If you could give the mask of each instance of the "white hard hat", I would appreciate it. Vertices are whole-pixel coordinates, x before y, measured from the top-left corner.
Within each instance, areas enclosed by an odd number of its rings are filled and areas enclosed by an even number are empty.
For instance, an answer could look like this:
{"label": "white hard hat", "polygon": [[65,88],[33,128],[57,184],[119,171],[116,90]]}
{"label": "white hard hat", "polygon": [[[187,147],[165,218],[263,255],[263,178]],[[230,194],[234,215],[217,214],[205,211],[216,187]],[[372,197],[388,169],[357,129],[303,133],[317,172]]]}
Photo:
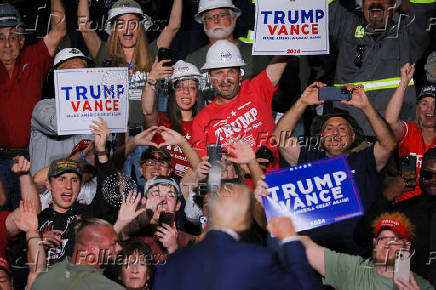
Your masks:
{"label": "white hard hat", "polygon": [[227,8],[232,9],[235,13],[238,18],[242,13],[240,9],[235,6],[232,2],[232,0],[200,0],[199,5],[198,12],[194,17],[194,18],[198,23],[202,24],[202,17],[203,13],[209,10],[221,8]]}
{"label": "white hard hat", "polygon": [[61,65],[63,63],[71,59],[77,58],[82,59],[86,61],[88,65],[88,67],[92,67],[94,63],[93,62],[90,58],[86,57],[79,49],[75,48],[66,48],[62,50],[55,56],[54,63],[54,67],[55,69]]}
{"label": "white hard hat", "polygon": [[133,0],[119,0],[113,4],[111,9],[108,12],[108,20],[106,24],[105,30],[107,34],[110,34],[112,30],[112,20],[117,17],[121,15],[128,14],[135,14],[140,16],[141,23],[143,24],[145,30],[147,30],[153,25],[151,17],[144,13],[141,7],[138,3]]}
{"label": "white hard hat", "polygon": [[210,47],[207,53],[206,58],[206,62],[201,69],[204,70],[212,69],[216,68],[233,67],[245,66],[246,65],[244,61],[241,56],[240,52],[237,46],[227,40],[218,40]]}
{"label": "white hard hat", "polygon": [[175,63],[173,75],[171,77],[171,81],[174,81],[183,78],[189,78],[200,79],[202,76],[196,66],[190,63],[180,60]]}

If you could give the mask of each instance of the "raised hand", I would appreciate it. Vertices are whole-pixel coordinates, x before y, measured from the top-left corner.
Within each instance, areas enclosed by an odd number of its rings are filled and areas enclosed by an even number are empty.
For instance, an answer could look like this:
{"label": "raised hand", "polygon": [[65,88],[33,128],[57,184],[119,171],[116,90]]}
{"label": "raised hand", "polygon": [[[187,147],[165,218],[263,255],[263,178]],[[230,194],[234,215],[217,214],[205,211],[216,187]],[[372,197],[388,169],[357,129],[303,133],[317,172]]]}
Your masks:
{"label": "raised hand", "polygon": [[157,227],[157,231],[155,232],[155,236],[159,238],[158,239],[168,251],[169,254],[173,253],[178,247],[177,240],[178,233],[176,228],[175,227],[175,226],[172,227],[166,224],[162,224],[162,225]]}
{"label": "raised hand", "polygon": [[173,70],[174,70],[172,66],[164,66],[165,63],[171,62],[171,60],[163,60],[159,62],[157,56],[152,66],[152,70],[150,72],[148,77],[151,79],[156,80],[156,81],[163,78],[169,77],[173,74]]}
{"label": "raised hand", "polygon": [[362,85],[357,85],[359,86],[353,85],[346,85],[346,87],[348,91],[352,91],[352,97],[350,101],[342,100],[341,103],[348,105],[350,105],[358,108],[362,110],[371,105],[366,94]]}
{"label": "raised hand", "polygon": [[233,143],[235,144],[231,144],[224,146],[231,155],[232,156],[225,156],[225,159],[231,162],[234,162],[240,164],[245,164],[255,160],[255,153],[249,144],[245,143]]}
{"label": "raised hand", "polygon": [[393,282],[398,286],[398,289],[403,290],[419,290],[421,289],[418,285],[414,277],[412,272],[410,272],[410,281],[408,282],[401,278],[399,278]]}
{"label": "raised hand", "polygon": [[99,117],[99,121],[94,120],[92,125],[90,125],[92,135],[93,133],[94,135],[94,140],[96,151],[105,151],[106,147],[106,142],[108,139],[111,133],[109,129],[107,128],[107,124],[105,120],[103,118]]}
{"label": "raised hand", "polygon": [[43,243],[44,247],[49,248],[55,247],[60,245],[62,241],[62,240],[61,236],[63,232],[62,230],[50,230],[52,231],[47,231],[43,233]]}
{"label": "raised hand", "polygon": [[134,138],[135,144],[137,146],[145,146],[145,145],[158,147],[158,145],[152,141],[152,140],[157,132],[158,134],[158,128],[157,126],[153,126],[136,135]]}
{"label": "raised hand", "polygon": [[268,188],[269,188],[268,184],[264,181],[265,176],[263,176],[257,183],[254,193],[255,197],[258,202],[263,205],[262,201],[262,197],[265,196],[269,195]]}
{"label": "raised hand", "polygon": [[119,231],[136,218],[139,214],[143,213],[146,209],[145,208],[141,208],[137,210],[136,209],[141,199],[141,195],[135,190],[129,192],[127,196],[123,194],[123,200],[120,208],[118,214],[118,218],[113,228],[118,232]]}
{"label": "raised hand", "polygon": [[13,162],[14,162],[12,167],[11,170],[13,173],[21,175],[27,174],[30,172],[31,164],[24,156],[17,156],[13,157]]}
{"label": "raised hand", "polygon": [[278,217],[271,219],[268,224],[267,228],[270,233],[278,238],[282,241],[287,238],[290,237],[297,236],[292,221],[289,217]]}
{"label": "raised hand", "polygon": [[401,81],[405,83],[405,84],[409,84],[409,83],[413,77],[415,70],[415,66],[416,65],[407,63],[400,69],[401,75]]}
{"label": "raised hand", "polygon": [[18,214],[12,216],[13,220],[18,228],[22,231],[26,232],[31,231],[37,231],[38,229],[38,221],[37,216],[38,212],[36,207],[31,200],[21,200],[20,203],[19,207],[17,210]]}
{"label": "raised hand", "polygon": [[159,132],[164,140],[165,141],[158,146],[161,147],[171,145],[178,145],[182,144],[186,140],[184,136],[177,132],[169,128],[163,126],[159,127]]}
{"label": "raised hand", "polygon": [[206,178],[207,178],[208,175],[211,167],[211,165],[208,161],[209,157],[208,156],[204,156],[198,166],[195,170],[197,175],[198,180],[202,180]]}
{"label": "raised hand", "polygon": [[304,90],[300,98],[301,102],[305,105],[309,106],[312,105],[317,105],[322,104],[325,102],[323,101],[319,101],[318,98],[318,89],[326,86],[326,84],[319,82],[314,82]]}

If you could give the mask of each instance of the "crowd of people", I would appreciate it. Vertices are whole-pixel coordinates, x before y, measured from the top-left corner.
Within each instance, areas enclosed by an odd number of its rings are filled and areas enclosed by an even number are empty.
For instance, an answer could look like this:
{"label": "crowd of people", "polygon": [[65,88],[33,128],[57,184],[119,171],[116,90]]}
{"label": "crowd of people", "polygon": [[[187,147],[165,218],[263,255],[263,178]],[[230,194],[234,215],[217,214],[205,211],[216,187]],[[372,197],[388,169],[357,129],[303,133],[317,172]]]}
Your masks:
{"label": "crowd of people", "polygon": [[[79,0],[76,5],[60,0],[50,0],[50,31],[32,44],[27,42],[28,29],[19,11],[10,2],[0,3],[0,121],[0,289],[366,289],[434,289],[436,285],[436,66],[435,36],[436,0],[363,0],[348,8],[339,0],[328,0],[329,30],[332,55],[314,58],[252,55],[252,38],[235,36],[241,15],[253,13],[236,0],[200,0],[191,21],[203,28],[206,41],[178,60],[174,40],[188,32],[182,29],[188,14],[184,0],[173,0],[166,25],[153,40],[149,30],[154,20],[144,12],[142,1],[126,0],[110,1],[103,33],[92,26],[93,1]],[[265,177],[267,172],[340,155],[345,156],[358,189],[364,215],[298,233],[290,217],[278,217],[267,220],[262,199],[269,194]],[[129,84],[128,131],[114,134],[101,116],[93,121],[87,135],[58,135],[54,81],[54,70],[84,69],[93,67],[127,67]],[[279,112],[274,109],[299,69],[303,92]],[[343,87],[350,100],[320,101],[319,90],[328,86]],[[396,261],[402,251],[410,256],[410,272],[398,279]],[[314,62],[322,62],[327,72],[335,71],[334,81],[320,76]],[[311,77],[303,81],[304,69],[312,70]],[[72,47],[79,36],[83,45]],[[74,14],[78,23],[67,23]],[[75,26],[74,34],[67,27]]]}

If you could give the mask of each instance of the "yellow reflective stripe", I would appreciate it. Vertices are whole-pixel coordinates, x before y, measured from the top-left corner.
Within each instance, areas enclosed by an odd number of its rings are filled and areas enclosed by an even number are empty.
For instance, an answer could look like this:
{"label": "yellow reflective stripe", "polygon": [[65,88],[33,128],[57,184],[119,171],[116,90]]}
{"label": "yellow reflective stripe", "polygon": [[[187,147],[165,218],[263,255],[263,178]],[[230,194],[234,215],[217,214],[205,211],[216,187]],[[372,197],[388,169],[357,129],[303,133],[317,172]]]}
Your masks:
{"label": "yellow reflective stripe", "polygon": [[255,41],[252,38],[252,32],[250,29],[247,34],[247,37],[239,37],[238,39],[243,42],[246,43],[252,43]]}
{"label": "yellow reflective stripe", "polygon": [[364,27],[363,27],[360,25],[356,27],[355,34],[355,38],[363,38],[364,36],[365,31]]}
{"label": "yellow reflective stripe", "polygon": [[335,0],[329,0],[328,3],[329,4],[330,4]]}
{"label": "yellow reflective stripe", "polygon": [[[400,76],[395,78],[391,78],[379,80],[364,82],[357,82],[351,83],[349,84],[358,85],[363,85],[365,90],[365,91],[382,90],[380,89],[396,88],[398,87],[401,80]],[[345,86],[345,84],[334,84],[335,87],[340,87]],[[410,86],[414,85],[414,81],[413,79],[409,82],[408,86]]]}
{"label": "yellow reflective stripe", "polygon": [[421,4],[429,4],[436,3],[436,0],[410,0],[410,3]]}
{"label": "yellow reflective stripe", "polygon": [[252,3],[255,3],[255,0],[252,0]]}

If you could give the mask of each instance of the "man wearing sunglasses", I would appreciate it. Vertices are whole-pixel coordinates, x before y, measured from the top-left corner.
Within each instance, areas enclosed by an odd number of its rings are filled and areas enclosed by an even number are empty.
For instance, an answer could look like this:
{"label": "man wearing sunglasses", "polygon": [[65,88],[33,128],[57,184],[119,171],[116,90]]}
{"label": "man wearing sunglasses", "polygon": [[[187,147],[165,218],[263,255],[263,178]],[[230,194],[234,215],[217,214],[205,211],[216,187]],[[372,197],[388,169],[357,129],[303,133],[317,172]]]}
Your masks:
{"label": "man wearing sunglasses", "polygon": [[[408,62],[416,64],[429,44],[429,39],[426,24],[436,6],[435,2],[431,0],[418,1],[402,0],[362,0],[361,13],[353,13],[343,7],[339,0],[331,0],[329,4],[329,28],[330,40],[339,50],[336,66],[335,85],[341,86],[352,83],[364,85],[370,101],[379,113],[383,116],[390,98],[400,82],[399,68]],[[404,105],[400,114],[400,120],[414,121],[415,95],[414,83],[412,79],[408,84],[404,100]],[[374,135],[373,131],[362,112],[351,107],[346,107],[336,101],[334,106],[348,111],[353,115],[364,130],[365,135]]]}
{"label": "man wearing sunglasses", "polygon": [[[423,156],[421,169],[419,173],[419,184],[422,190],[422,195],[413,197],[402,202],[395,202],[389,201],[384,198],[379,200],[370,210],[366,212],[365,217],[359,225],[355,234],[355,239],[359,241],[363,246],[369,244],[369,238],[367,233],[373,218],[383,212],[402,212],[408,217],[415,226],[415,237],[411,239],[414,246],[414,255],[411,261],[411,270],[425,278],[436,288],[436,189],[436,148],[430,148]],[[403,186],[402,193],[411,189]]]}
{"label": "man wearing sunglasses", "polygon": [[[349,290],[360,289],[365,290],[404,289],[415,290],[434,289],[429,282],[414,273],[410,272],[409,281],[398,278],[394,280],[394,269],[396,251],[405,250],[412,252],[411,247],[411,239],[413,236],[413,226],[410,221],[404,214],[396,212],[397,213],[383,213],[372,222],[372,258],[366,260],[361,257],[335,252],[327,248],[322,247],[313,242],[307,237],[302,237],[302,241],[305,246],[308,260],[312,267],[322,276],[324,285],[328,285],[338,290],[344,289]],[[418,258],[412,256],[411,262]]]}

